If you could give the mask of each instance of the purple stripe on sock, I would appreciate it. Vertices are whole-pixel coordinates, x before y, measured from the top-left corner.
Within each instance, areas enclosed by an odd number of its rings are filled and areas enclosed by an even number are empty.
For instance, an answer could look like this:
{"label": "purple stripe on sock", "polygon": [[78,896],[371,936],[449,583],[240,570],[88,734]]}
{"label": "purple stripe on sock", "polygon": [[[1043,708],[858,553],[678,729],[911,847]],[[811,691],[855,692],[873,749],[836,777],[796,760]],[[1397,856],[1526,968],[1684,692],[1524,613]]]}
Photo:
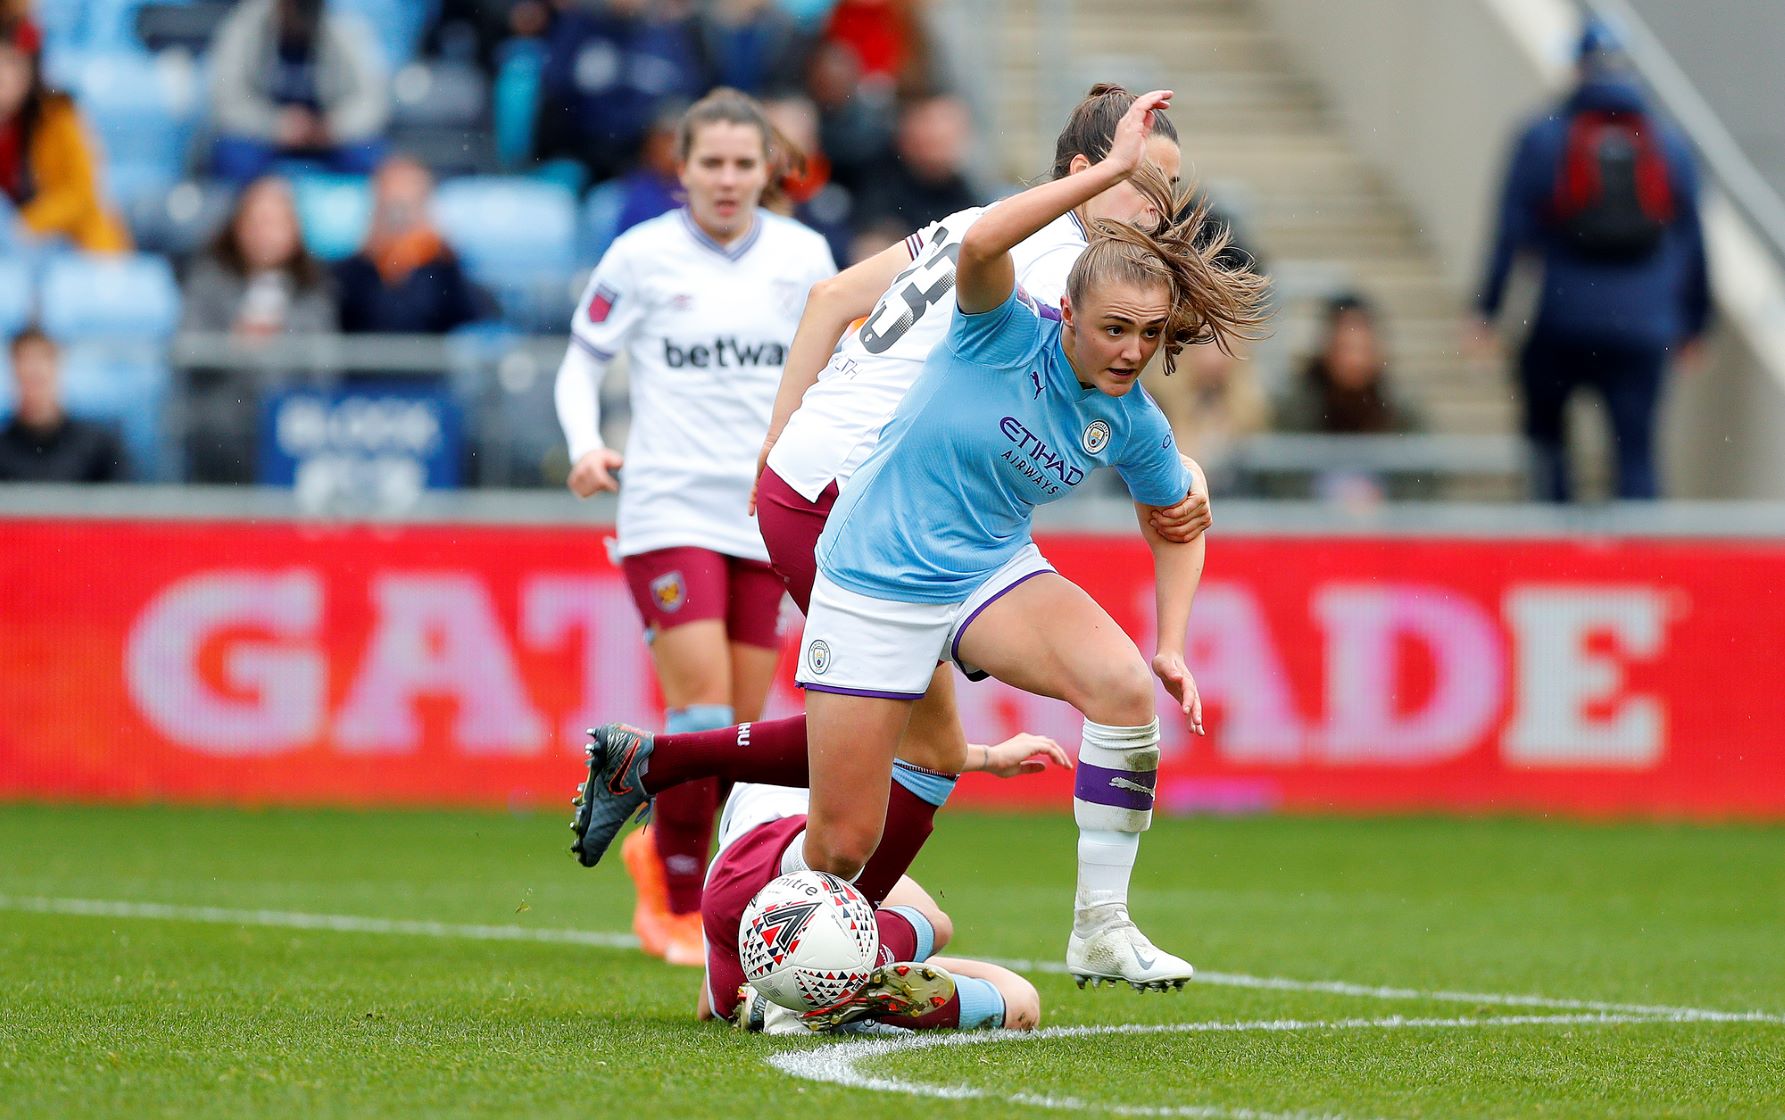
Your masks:
{"label": "purple stripe on sock", "polygon": [[1149,812],[1153,807],[1153,791],[1157,781],[1157,770],[1130,771],[1100,767],[1080,760],[1076,768],[1074,797],[1080,800],[1101,805]]}

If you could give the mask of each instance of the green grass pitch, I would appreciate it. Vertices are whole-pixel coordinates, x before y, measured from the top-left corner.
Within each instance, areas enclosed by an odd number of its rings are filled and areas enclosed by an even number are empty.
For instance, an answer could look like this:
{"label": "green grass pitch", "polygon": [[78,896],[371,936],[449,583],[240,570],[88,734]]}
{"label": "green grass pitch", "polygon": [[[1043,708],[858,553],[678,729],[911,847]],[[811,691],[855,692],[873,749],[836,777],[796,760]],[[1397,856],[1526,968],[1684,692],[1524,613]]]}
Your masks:
{"label": "green grass pitch", "polygon": [[[1209,1117],[1744,1116],[1785,1114],[1785,830],[1491,820],[1269,818],[1160,820],[1145,840],[1136,885],[1136,914],[1157,941],[1191,958],[1209,977],[1174,995],[1078,989],[1060,972],[1035,971],[1048,1028],[1089,1028],[1024,1040],[982,1034],[937,1047],[867,1041],[769,1040],[691,1021],[696,974],[645,959],[610,936],[628,929],[630,895],[618,859],[588,872],[569,859],[564,816],[73,808],[11,805],[0,807],[0,1109],[5,1117],[686,1116],[1172,1115]],[[1029,959],[1058,968],[1069,918],[1074,830],[1068,817],[971,815],[946,813],[916,873],[957,920],[954,954]],[[375,920],[327,929],[338,915]]]}

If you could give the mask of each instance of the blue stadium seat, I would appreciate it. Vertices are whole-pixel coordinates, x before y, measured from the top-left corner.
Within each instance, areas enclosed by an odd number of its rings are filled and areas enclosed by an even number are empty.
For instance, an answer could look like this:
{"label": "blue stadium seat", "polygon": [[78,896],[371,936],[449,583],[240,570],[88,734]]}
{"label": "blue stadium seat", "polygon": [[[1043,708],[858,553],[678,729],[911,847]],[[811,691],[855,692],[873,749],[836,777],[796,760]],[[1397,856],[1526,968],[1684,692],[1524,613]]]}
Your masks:
{"label": "blue stadium seat", "polygon": [[576,266],[577,234],[576,200],[573,192],[561,185],[524,177],[472,176],[446,182],[437,191],[433,209],[442,234],[461,256],[473,279],[493,291],[508,318],[519,325],[548,329],[566,311],[575,294],[569,291]]}
{"label": "blue stadium seat", "polygon": [[438,16],[438,0],[331,0],[330,10],[356,16],[366,24],[374,35],[388,69],[393,73],[414,58],[424,31]]}
{"label": "blue stadium seat", "polygon": [[314,256],[325,261],[337,261],[351,255],[363,242],[371,216],[372,200],[369,180],[363,177],[322,173],[310,173],[296,177],[293,182],[294,196],[306,246]]}
{"label": "blue stadium seat", "polygon": [[140,480],[171,480],[175,457],[164,436],[164,416],[171,383],[170,370],[163,360],[150,355],[115,352],[106,347],[70,346],[64,350],[61,365],[63,402],[70,415],[113,425],[123,440],[129,460],[130,476]]}
{"label": "blue stadium seat", "polygon": [[168,187],[180,178],[204,109],[204,81],[197,65],[181,54],[116,51],[89,55],[80,61],[71,83],[88,121],[100,139],[114,193],[123,203]]}
{"label": "blue stadium seat", "polygon": [[619,220],[624,203],[624,184],[617,180],[610,180],[598,185],[589,192],[581,208],[579,235],[579,256],[582,262],[592,267],[597,264],[617,236]]}
{"label": "blue stadium seat", "polygon": [[65,342],[101,339],[165,340],[172,336],[180,315],[180,294],[171,266],[165,258],[138,253],[111,257],[72,253],[49,261],[41,285],[41,314],[44,327],[53,337]]}
{"label": "blue stadium seat", "polygon": [[0,337],[9,338],[32,320],[34,309],[34,283],[29,267],[21,260],[11,257],[0,258]]}

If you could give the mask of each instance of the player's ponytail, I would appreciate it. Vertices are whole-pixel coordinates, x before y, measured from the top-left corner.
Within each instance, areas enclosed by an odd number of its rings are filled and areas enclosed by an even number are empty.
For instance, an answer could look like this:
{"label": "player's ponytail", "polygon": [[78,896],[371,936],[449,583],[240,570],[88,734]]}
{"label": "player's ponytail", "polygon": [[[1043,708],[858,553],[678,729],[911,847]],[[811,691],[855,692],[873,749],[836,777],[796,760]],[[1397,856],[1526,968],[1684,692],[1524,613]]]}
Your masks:
{"label": "player's ponytail", "polygon": [[1176,216],[1152,232],[1127,222],[1096,221],[1088,246],[1069,274],[1066,288],[1075,309],[1083,307],[1090,291],[1108,283],[1166,286],[1171,307],[1162,344],[1165,374],[1173,374],[1178,354],[1184,346],[1211,342],[1230,355],[1238,341],[1261,338],[1268,315],[1268,280],[1254,269],[1251,260],[1232,268],[1221,262],[1232,241],[1228,228],[1205,228],[1209,212],[1208,200],[1185,206],[1157,170],[1144,163],[1131,181],[1158,214]]}
{"label": "player's ponytail", "polygon": [[[1136,99],[1136,95],[1121,86],[1109,83],[1097,83],[1072,111],[1056,142],[1056,150],[1050,177],[1058,180],[1070,173],[1070,166],[1074,156],[1083,155],[1093,165],[1108,155],[1117,125]],[[1154,112],[1152,132],[1178,142],[1178,133],[1164,112]]]}
{"label": "player's ponytail", "polygon": [[698,133],[705,126],[716,123],[729,123],[753,127],[761,134],[769,181],[762,194],[762,205],[772,209],[786,200],[784,182],[802,176],[806,169],[806,154],[770,122],[761,105],[748,95],[730,87],[718,87],[692,105],[683,116],[677,130],[676,145],[678,159],[687,162]]}

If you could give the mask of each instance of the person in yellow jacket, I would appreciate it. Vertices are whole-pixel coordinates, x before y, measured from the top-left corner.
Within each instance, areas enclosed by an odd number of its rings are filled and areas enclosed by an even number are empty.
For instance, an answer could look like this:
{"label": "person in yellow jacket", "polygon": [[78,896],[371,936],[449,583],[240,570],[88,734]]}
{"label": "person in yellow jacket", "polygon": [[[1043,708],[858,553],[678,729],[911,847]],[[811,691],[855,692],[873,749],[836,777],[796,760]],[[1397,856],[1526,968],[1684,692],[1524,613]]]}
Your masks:
{"label": "person in yellow jacket", "polygon": [[30,22],[19,21],[0,29],[0,189],[14,206],[23,231],[34,238],[61,237],[84,251],[123,252],[132,248],[130,237],[121,220],[107,205],[100,192],[96,154],[74,101],[66,95],[47,89],[42,82],[38,32]]}

